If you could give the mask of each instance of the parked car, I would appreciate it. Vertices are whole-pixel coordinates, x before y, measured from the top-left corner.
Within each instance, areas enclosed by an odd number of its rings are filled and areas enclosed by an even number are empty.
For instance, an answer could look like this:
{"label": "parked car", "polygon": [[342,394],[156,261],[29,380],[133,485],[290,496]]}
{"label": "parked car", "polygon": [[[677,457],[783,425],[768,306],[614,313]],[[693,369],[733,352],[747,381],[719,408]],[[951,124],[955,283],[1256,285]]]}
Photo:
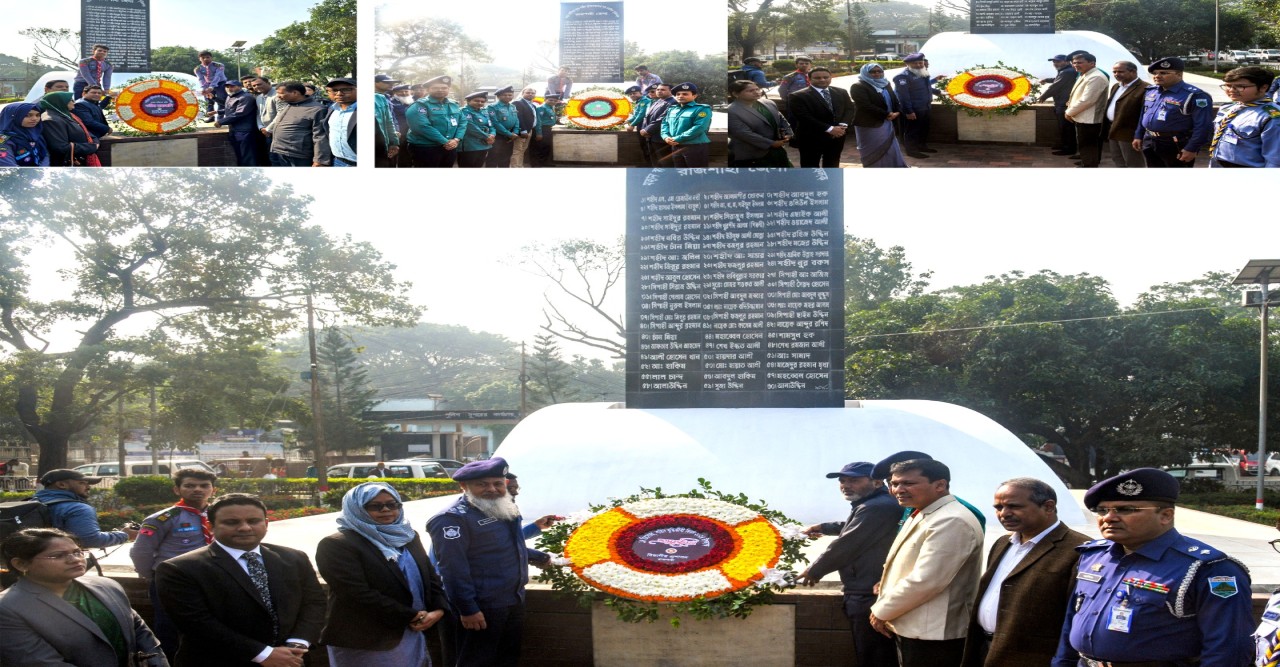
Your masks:
{"label": "parked car", "polygon": [[1268,62],[1280,62],[1280,49],[1260,49],[1259,57]]}
{"label": "parked car", "polygon": [[[1240,459],[1239,466],[1242,475],[1255,476],[1258,474],[1258,458],[1256,453],[1250,453]],[[1280,475],[1280,458],[1273,452],[1268,452],[1265,467],[1267,477]]]}
{"label": "parked car", "polygon": [[1258,64],[1262,63],[1260,57],[1244,50],[1221,51],[1222,62],[1241,65]]}
{"label": "parked car", "polygon": [[1203,54],[1197,53],[1192,53],[1185,55],[1179,56],[1184,62],[1184,67],[1201,67],[1204,63],[1204,58]]}
{"label": "parked car", "polygon": [[[431,462],[411,460],[384,462],[390,478],[415,479],[442,478],[450,478],[449,474],[441,464]],[[359,462],[338,464],[330,467],[326,473],[329,478],[351,478],[360,479],[376,477],[373,473],[378,462]]]}
{"label": "parked car", "polygon": [[465,464],[456,460],[438,458],[418,457],[414,457],[408,460],[437,463],[442,466],[451,477],[459,469]]}
{"label": "parked car", "polygon": [[[162,463],[158,467],[158,473],[149,462],[134,462],[126,461],[126,476],[147,475],[159,475],[170,476],[172,472],[186,468],[194,468],[213,473],[214,469],[202,461],[196,460],[183,460]],[[119,464],[118,463],[100,463],[88,464],[76,467],[75,470],[91,477],[121,477]]]}

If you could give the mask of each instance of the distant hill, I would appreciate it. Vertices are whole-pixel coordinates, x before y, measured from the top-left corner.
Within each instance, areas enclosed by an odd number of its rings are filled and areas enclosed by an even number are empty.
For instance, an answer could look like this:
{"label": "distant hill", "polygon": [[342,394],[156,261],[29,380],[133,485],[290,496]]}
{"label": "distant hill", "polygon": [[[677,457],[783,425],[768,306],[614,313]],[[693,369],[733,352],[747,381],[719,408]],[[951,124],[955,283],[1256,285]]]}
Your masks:
{"label": "distant hill", "polygon": [[44,73],[56,69],[46,65],[29,65],[21,58],[11,56],[4,54],[0,54],[0,78],[25,77],[29,77],[33,80],[37,78]]}
{"label": "distant hill", "polygon": [[[899,0],[889,0],[884,2],[866,2],[860,3],[875,30],[897,30],[903,33],[922,33],[928,30],[930,9],[922,5]],[[968,19],[948,15],[936,14],[933,18],[935,30],[968,30]]]}

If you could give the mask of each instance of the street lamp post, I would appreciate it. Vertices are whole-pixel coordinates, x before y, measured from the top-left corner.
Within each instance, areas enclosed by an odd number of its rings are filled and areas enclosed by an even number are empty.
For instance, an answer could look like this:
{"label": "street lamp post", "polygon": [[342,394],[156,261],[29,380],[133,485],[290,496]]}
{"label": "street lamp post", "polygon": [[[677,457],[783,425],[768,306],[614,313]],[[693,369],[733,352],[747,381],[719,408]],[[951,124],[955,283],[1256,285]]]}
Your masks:
{"label": "street lamp post", "polygon": [[1220,39],[1219,24],[1219,18],[1220,0],[1215,0],[1215,26],[1214,59],[1214,69],[1215,75],[1218,71],[1218,64],[1220,60],[1220,48],[1219,43]]}
{"label": "street lamp post", "polygon": [[237,80],[239,80],[241,76],[241,55],[245,49],[243,47],[247,42],[244,40],[238,40],[231,45],[230,50],[236,54],[237,74]]}
{"label": "street lamp post", "polygon": [[1250,307],[1257,305],[1260,309],[1260,370],[1258,426],[1258,462],[1255,507],[1258,511],[1264,509],[1264,478],[1266,471],[1266,447],[1268,384],[1268,340],[1269,282],[1274,272],[1280,268],[1280,260],[1250,260],[1231,284],[1238,285],[1248,285],[1257,284],[1261,286],[1260,298],[1255,302],[1246,295],[1245,306]]}

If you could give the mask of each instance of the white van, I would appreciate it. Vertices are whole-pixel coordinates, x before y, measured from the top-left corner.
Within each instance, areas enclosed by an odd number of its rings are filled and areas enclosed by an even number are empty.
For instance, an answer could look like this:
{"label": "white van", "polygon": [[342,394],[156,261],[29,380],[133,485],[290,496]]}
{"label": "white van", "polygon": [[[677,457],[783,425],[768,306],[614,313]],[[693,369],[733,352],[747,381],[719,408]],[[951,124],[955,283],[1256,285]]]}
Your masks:
{"label": "white van", "polygon": [[[177,460],[175,461],[166,461],[159,465],[159,472],[154,472],[150,462],[144,461],[126,461],[126,476],[147,475],[157,475],[169,476],[175,471],[187,468],[193,468],[212,473],[215,471],[203,461],[195,460]],[[91,477],[117,477],[121,476],[118,462],[102,462],[78,466],[73,469]]]}
{"label": "white van", "polygon": [[[388,472],[388,477],[405,479],[450,478],[444,467],[437,463],[407,460],[385,462],[385,466]],[[359,462],[338,464],[330,467],[326,473],[329,478],[352,478],[363,479],[377,476],[374,471],[378,462]]]}

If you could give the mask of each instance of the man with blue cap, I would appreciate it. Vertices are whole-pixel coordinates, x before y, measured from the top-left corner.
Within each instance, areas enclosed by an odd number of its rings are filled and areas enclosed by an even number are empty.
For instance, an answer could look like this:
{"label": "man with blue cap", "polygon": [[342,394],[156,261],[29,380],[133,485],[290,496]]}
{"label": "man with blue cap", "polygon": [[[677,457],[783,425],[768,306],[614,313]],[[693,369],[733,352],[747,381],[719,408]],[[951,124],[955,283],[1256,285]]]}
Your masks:
{"label": "man with blue cap", "polygon": [[244,92],[240,80],[227,80],[222,83],[225,90],[221,109],[217,113],[216,127],[228,127],[228,139],[239,166],[257,166],[257,158],[254,146],[254,135],[258,133],[257,126],[258,115],[256,101],[254,97]]}
{"label": "man with blue cap", "polygon": [[1156,666],[1238,667],[1252,662],[1254,651],[1252,639],[1251,584],[1247,569],[1235,559],[1198,540],[1183,536],[1174,527],[1175,506],[1180,482],[1162,469],[1139,468],[1099,482],[1084,495],[1085,506],[1097,516],[1102,539],[1077,546],[1080,556],[1054,667],[1094,666],[1126,663]]}
{"label": "man with blue cap", "polygon": [[712,121],[712,111],[711,106],[697,102],[698,88],[694,83],[684,82],[671,89],[677,103],[668,110],[664,118],[661,129],[661,135],[665,143],[670,146],[673,166],[679,168],[704,168],[709,166],[709,151],[710,141],[707,133]]}
{"label": "man with blue cap", "polygon": [[927,60],[923,52],[914,52],[902,58],[907,68],[893,79],[894,90],[901,103],[901,112],[903,121],[904,147],[908,155],[917,158],[928,158],[927,154],[937,152],[927,146],[928,140],[930,112],[933,97],[940,94],[933,87],[934,83],[942,77],[930,77]]}
{"label": "man with blue cap", "polygon": [[1211,95],[1183,81],[1184,63],[1180,58],[1172,57],[1158,60],[1147,68],[1155,84],[1146,88],[1142,111],[1132,144],[1135,150],[1142,151],[1148,168],[1193,168],[1198,151],[1209,146],[1213,133],[1215,115]]}
{"label": "man with blue cap", "polygon": [[873,588],[878,583],[886,556],[897,532],[900,508],[881,481],[872,477],[875,465],[867,461],[846,464],[840,471],[827,473],[827,479],[838,479],[841,493],[851,504],[851,511],[845,522],[830,522],[809,526],[805,531],[813,538],[823,535],[837,535],[835,539],[827,548],[800,576],[798,583],[811,587],[832,571],[839,571],[843,591],[843,607],[851,628],[857,665],[861,667],[897,667],[897,656],[893,640],[873,630],[870,624],[870,609],[876,598]]}
{"label": "man with blue cap", "polygon": [[1059,127],[1059,137],[1057,143],[1051,147],[1052,154],[1069,156],[1076,153],[1077,145],[1075,129],[1065,115],[1071,91],[1079,73],[1071,66],[1071,55],[1059,54],[1048,59],[1058,72],[1053,79],[1041,79],[1038,84],[1050,86],[1039,95],[1037,102],[1043,103],[1047,100],[1053,100],[1054,112]]}
{"label": "man with blue cap", "polygon": [[528,553],[522,532],[520,511],[507,491],[507,463],[502,457],[464,464],[453,476],[463,493],[453,505],[432,517],[427,524],[445,591],[454,615],[461,625],[456,640],[458,667],[515,667],[519,659],[525,612],[525,588],[528,578]]}

